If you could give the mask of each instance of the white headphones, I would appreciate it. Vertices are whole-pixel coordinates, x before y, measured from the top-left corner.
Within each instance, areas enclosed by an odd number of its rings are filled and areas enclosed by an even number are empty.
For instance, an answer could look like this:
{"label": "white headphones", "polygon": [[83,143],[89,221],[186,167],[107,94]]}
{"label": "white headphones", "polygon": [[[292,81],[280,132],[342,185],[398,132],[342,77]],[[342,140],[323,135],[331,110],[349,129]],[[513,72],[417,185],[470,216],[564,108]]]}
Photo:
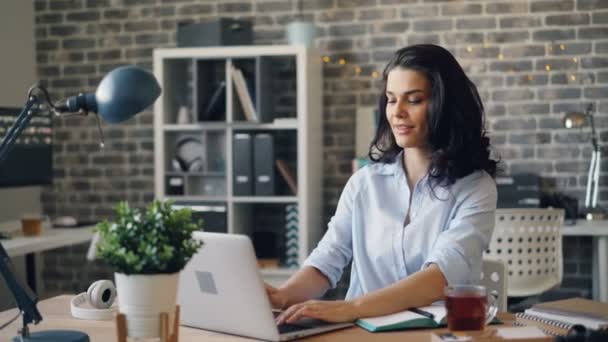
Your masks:
{"label": "white headphones", "polygon": [[[116,290],[111,280],[97,280],[88,288],[87,293],[83,292],[76,296],[71,301],[71,313],[73,317],[88,320],[112,320],[117,309],[116,305],[112,306],[116,295]],[[87,304],[92,307],[84,307]]]}

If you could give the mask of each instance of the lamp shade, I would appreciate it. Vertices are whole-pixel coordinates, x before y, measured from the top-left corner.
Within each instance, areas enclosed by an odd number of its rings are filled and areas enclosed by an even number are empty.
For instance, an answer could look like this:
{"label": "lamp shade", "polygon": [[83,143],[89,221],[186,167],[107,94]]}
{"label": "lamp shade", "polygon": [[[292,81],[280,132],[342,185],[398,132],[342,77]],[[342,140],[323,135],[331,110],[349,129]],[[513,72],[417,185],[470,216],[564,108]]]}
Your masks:
{"label": "lamp shade", "polygon": [[67,111],[73,112],[82,111],[90,111],[98,113],[104,120],[110,123],[118,123],[129,119],[149,106],[157,99],[161,92],[161,88],[153,75],[147,71],[135,66],[122,66],[113,70],[104,77],[100,83],[95,93],[80,94],[67,99],[66,103]]}

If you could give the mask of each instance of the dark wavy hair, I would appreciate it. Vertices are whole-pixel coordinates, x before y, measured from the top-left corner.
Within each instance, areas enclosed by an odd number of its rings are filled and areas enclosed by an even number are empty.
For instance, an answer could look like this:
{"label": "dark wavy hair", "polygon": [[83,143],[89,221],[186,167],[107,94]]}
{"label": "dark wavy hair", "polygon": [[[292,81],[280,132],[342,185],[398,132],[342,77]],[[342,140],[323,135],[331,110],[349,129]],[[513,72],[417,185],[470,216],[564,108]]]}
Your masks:
{"label": "dark wavy hair", "polygon": [[388,75],[395,68],[415,70],[425,75],[430,82],[431,89],[429,109],[427,114],[428,130],[428,142],[432,152],[431,161],[428,173],[431,189],[438,185],[444,187],[451,185],[457,180],[479,170],[484,170],[494,178],[498,162],[490,158],[490,142],[484,127],[484,109],[476,87],[470,80],[452,54],[440,46],[425,44],[406,47],[397,51],[383,70],[383,89],[379,101],[379,121],[375,135],[371,143],[368,155],[372,161],[386,163],[393,162],[402,149],[397,145],[386,116],[387,97],[386,92],[386,83]]}

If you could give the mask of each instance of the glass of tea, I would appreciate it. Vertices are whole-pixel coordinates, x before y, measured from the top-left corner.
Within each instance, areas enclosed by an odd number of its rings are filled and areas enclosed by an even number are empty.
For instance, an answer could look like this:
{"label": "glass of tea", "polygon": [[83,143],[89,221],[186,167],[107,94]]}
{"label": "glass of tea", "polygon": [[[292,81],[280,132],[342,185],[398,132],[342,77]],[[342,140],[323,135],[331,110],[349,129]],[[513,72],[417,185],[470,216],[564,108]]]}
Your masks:
{"label": "glass of tea", "polygon": [[468,285],[454,285],[446,287],[444,291],[445,297],[445,305],[447,312],[447,320],[449,330],[454,331],[477,330],[483,330],[485,326],[491,322],[495,316],[498,310],[495,297],[489,294],[484,286]]}

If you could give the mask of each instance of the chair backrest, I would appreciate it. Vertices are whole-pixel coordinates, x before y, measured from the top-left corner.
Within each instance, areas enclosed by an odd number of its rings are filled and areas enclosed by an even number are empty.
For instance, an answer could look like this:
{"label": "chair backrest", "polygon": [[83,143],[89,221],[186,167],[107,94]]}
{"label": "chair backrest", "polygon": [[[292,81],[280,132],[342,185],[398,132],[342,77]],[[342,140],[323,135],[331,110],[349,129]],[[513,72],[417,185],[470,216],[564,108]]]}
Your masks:
{"label": "chair backrest", "polygon": [[498,260],[483,259],[482,264],[482,271],[480,284],[486,287],[489,293],[495,294],[499,311],[506,312],[507,310],[507,274],[505,265],[502,261]]}
{"label": "chair backrest", "polygon": [[507,265],[508,275],[507,295],[514,297],[537,295],[561,283],[562,277],[562,243],[561,230],[564,220],[564,209],[496,209],[495,227],[489,248],[484,254],[484,258],[503,261]]}

